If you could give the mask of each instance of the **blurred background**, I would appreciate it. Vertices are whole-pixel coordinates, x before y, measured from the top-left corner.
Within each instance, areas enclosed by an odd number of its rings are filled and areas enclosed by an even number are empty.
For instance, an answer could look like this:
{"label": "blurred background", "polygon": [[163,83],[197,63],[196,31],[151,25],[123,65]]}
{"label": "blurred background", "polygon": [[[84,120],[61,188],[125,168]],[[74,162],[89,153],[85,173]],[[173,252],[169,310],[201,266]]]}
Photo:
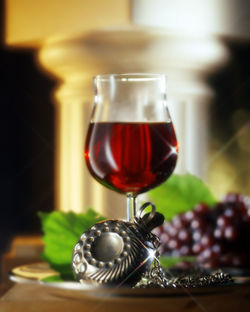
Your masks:
{"label": "blurred background", "polygon": [[1,177],[0,256],[9,250],[11,240],[15,237],[41,234],[37,211],[51,211],[55,209],[78,212],[86,210],[90,206],[109,217],[125,217],[125,199],[105,189],[94,181],[87,172],[82,156],[85,135],[92,106],[92,78],[95,74],[130,72],[159,72],[168,74],[168,96],[170,112],[172,116],[180,146],[180,156],[176,173],[190,172],[204,179],[218,198],[230,190],[250,195],[250,40],[250,2],[246,0],[190,0],[186,1],[140,0],[63,0],[43,1],[21,0],[1,0],[0,95],[2,111],[1,130],[2,149],[1,154]]}

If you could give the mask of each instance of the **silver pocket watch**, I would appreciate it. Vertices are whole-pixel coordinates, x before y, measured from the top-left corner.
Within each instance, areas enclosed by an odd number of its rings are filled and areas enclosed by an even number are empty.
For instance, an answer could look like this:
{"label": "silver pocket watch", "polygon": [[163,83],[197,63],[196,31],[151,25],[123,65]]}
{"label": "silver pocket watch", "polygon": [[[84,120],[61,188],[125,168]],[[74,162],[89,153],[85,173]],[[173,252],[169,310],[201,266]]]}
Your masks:
{"label": "silver pocket watch", "polygon": [[[155,257],[159,244],[159,238],[150,231],[164,222],[163,215],[155,211],[155,207],[152,203],[148,202],[139,209],[139,217],[135,217],[134,222],[129,222],[118,220],[108,220],[97,223],[82,234],[73,251],[72,264],[72,269],[77,281],[81,283],[88,282],[99,284],[104,284],[108,286],[121,286],[132,287],[139,281],[144,273],[148,271]],[[149,206],[151,206],[151,212],[142,215],[145,210]]]}

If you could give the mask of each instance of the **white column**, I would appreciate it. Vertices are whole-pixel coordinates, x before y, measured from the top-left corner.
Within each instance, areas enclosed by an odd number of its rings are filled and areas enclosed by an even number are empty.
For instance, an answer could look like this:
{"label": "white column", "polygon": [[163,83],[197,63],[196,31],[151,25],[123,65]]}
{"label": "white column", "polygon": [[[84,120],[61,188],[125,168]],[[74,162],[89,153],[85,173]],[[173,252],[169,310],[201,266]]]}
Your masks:
{"label": "white column", "polygon": [[206,178],[206,164],[208,157],[208,136],[209,114],[210,101],[205,97],[203,98],[194,98],[187,101],[187,106],[185,120],[185,129],[186,129],[184,138],[185,142],[186,152],[186,171],[191,173],[201,178]]}

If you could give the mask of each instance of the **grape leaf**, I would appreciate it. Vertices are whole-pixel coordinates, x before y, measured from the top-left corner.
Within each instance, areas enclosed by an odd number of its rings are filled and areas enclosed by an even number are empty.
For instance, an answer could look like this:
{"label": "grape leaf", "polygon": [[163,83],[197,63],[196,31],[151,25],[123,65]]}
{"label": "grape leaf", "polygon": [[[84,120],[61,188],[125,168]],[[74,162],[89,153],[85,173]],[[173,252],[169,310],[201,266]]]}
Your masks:
{"label": "grape leaf", "polygon": [[41,280],[44,282],[48,283],[52,283],[63,282],[64,280],[61,276],[57,275],[52,276],[48,277],[47,277]]}
{"label": "grape leaf", "polygon": [[170,256],[170,257],[165,256],[161,256],[159,259],[160,263],[163,268],[169,268],[174,267],[181,262],[185,261],[186,262],[193,262],[195,261],[195,257],[189,256],[178,257],[174,257]]}
{"label": "grape leaf", "polygon": [[52,268],[59,272],[62,278],[72,280],[73,276],[71,266],[73,248],[79,239],[82,233],[94,224],[104,219],[104,217],[99,215],[93,209],[88,209],[87,213],[79,214],[71,212],[66,213],[58,211],[54,211],[50,213],[38,212],[41,221],[44,234],[42,238],[45,244],[44,252],[41,256],[45,261],[49,263]]}
{"label": "grape leaf", "polygon": [[165,183],[149,192],[149,198],[155,203],[157,210],[163,214],[166,220],[170,220],[176,215],[183,212],[193,209],[197,203],[204,203],[210,206],[214,205],[216,202],[216,200],[204,182],[195,176],[190,174],[184,175],[172,175]]}

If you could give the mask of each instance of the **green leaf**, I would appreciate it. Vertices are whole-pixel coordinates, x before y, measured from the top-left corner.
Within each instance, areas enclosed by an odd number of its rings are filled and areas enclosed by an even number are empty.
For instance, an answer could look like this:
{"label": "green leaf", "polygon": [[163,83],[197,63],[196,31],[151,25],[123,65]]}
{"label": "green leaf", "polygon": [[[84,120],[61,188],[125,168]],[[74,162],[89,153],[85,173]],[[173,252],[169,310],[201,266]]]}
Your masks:
{"label": "green leaf", "polygon": [[173,175],[163,184],[157,188],[149,192],[149,196],[151,200],[155,203],[157,210],[163,214],[166,220],[170,220],[176,215],[180,213],[185,212],[194,208],[197,203],[204,203],[210,206],[214,205],[216,202],[216,200],[208,188],[203,181],[196,177],[190,174],[184,175]]}
{"label": "green leaf", "polygon": [[68,280],[73,280],[73,276],[71,266],[73,248],[79,239],[82,233],[92,226],[94,224],[105,219],[101,216],[91,209],[89,209],[85,214],[76,214],[72,212],[65,213],[59,211],[55,211],[48,213],[38,212],[42,225],[42,229],[44,233],[43,240],[45,244],[44,252],[41,256],[45,261],[49,263],[52,268],[59,272],[62,278]]}
{"label": "green leaf", "polygon": [[41,280],[44,282],[50,282],[48,283],[55,282],[63,282],[64,280],[61,276],[57,275],[52,276],[48,277],[47,277]]}
{"label": "green leaf", "polygon": [[161,256],[159,259],[160,263],[163,268],[170,268],[175,266],[179,263],[184,261],[187,262],[193,262],[195,261],[195,257],[190,256],[180,257],[173,257]]}

